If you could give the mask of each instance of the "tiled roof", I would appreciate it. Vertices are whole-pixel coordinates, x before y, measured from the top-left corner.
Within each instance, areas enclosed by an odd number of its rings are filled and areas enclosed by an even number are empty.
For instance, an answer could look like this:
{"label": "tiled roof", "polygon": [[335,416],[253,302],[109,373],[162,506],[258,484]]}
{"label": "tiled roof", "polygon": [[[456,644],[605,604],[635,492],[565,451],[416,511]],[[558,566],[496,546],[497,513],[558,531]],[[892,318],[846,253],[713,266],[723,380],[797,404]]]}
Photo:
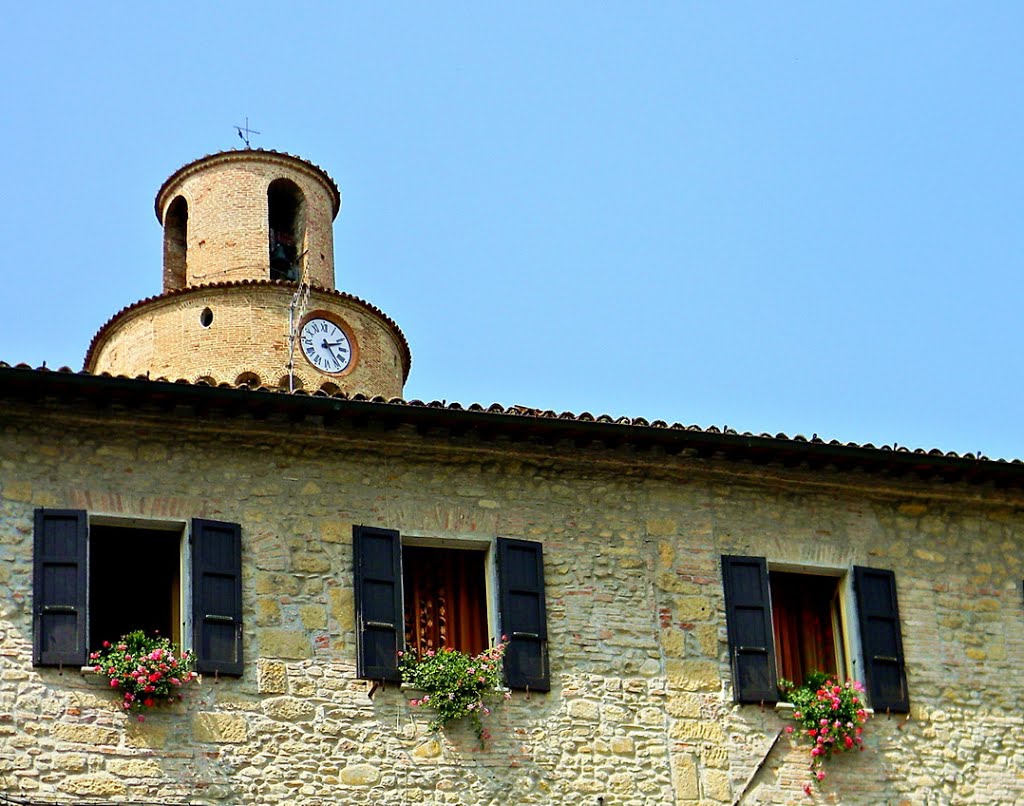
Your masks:
{"label": "tiled roof", "polygon": [[327,171],[310,161],[287,152],[260,148],[246,148],[244,149],[232,149],[211,153],[190,161],[176,170],[163,182],[156,195],[155,210],[158,221],[161,220],[160,200],[167,188],[183,174],[199,164],[215,158],[235,159],[242,159],[252,155],[262,155],[294,162],[314,171],[322,176],[331,189],[333,208],[333,215],[337,215],[340,209],[341,197],[337,184]]}
{"label": "tiled roof", "polygon": [[[145,298],[123,308],[115,314],[102,325],[91,340],[82,366],[88,367],[93,357],[93,353],[105,333],[116,321],[129,312],[155,301],[213,289],[218,289],[249,286],[281,286],[293,289],[297,287],[295,283],[282,280],[247,280],[224,281],[185,287]],[[312,290],[322,294],[326,294],[355,303],[386,323],[393,331],[399,341],[403,364],[403,381],[408,378],[411,367],[411,352],[404,334],[395,321],[374,305],[349,293],[313,285]]]}
{"label": "tiled roof", "polygon": [[68,395],[105,400],[120,399],[131,405],[190,403],[207,411],[220,409],[226,417],[250,410],[263,417],[276,412],[297,420],[305,416],[339,419],[395,421],[454,434],[476,431],[490,439],[509,438],[553,443],[570,440],[581,449],[594,444],[710,457],[761,464],[780,463],[786,466],[829,467],[955,481],[1024,488],[1024,461],[992,459],[983,455],[889,445],[862,444],[795,435],[742,432],[726,427],[688,425],[648,419],[543,410],[516,405],[510,406],[376,398],[340,393],[288,391],[264,387],[253,389],[224,383],[214,387],[202,381],[118,377],[19,364],[14,366],[0,362],[0,397],[54,393],[66,400]]}

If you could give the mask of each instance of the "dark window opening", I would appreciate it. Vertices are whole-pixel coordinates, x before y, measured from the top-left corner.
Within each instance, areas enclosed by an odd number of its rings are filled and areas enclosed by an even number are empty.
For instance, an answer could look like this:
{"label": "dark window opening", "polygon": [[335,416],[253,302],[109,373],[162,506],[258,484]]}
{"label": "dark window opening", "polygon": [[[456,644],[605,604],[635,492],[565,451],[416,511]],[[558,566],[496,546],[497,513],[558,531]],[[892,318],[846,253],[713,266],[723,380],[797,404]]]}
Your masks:
{"label": "dark window opening", "polygon": [[488,647],[488,633],[485,576],[485,553],[480,551],[412,546],[402,546],[402,570],[404,594],[405,645],[420,652],[446,647],[477,655]]}
{"label": "dark window opening", "polygon": [[776,641],[776,663],[779,677],[801,685],[808,675],[819,671],[845,680],[845,657],[839,598],[840,578],[806,574],[769,571],[773,630]]}
{"label": "dark window opening", "polygon": [[115,641],[124,634],[140,629],[151,635],[157,632],[181,645],[181,534],[174,531],[128,528],[92,524],[89,531],[89,649],[98,650],[104,641]]}
{"label": "dark window opening", "polygon": [[164,220],[164,290],[180,289],[186,286],[188,207],[186,200],[179,195],[171,203],[167,209]]}
{"label": "dark window opening", "polygon": [[268,186],[268,211],[270,276],[271,280],[284,280],[296,282],[300,279],[305,231],[305,201],[301,189],[294,183],[286,179],[277,179]]}
{"label": "dark window opening", "polygon": [[235,381],[235,385],[239,387],[246,387],[251,389],[255,389],[260,387],[262,383],[261,378],[255,373],[247,372],[239,375]]}
{"label": "dark window opening", "polygon": [[209,328],[213,321],[213,311],[208,307],[203,309],[200,315],[200,323],[203,328]]}

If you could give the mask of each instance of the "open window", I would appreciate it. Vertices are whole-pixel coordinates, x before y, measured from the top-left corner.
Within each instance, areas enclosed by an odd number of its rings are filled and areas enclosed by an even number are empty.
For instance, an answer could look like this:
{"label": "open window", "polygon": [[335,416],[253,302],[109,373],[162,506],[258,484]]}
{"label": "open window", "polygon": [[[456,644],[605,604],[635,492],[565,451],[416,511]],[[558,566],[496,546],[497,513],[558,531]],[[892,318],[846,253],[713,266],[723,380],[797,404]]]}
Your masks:
{"label": "open window", "polygon": [[909,707],[894,574],[886,570],[854,567],[852,591],[858,618],[855,626],[844,611],[843,602],[848,579],[825,573],[796,573],[790,570],[771,570],[764,557],[722,556],[722,565],[730,655],[735,699],[739,702],[777,702],[779,676],[800,684],[809,673],[820,670],[843,678],[849,673],[851,636],[856,626],[864,659],[863,675],[872,708],[906,713]]}
{"label": "open window", "polygon": [[[399,681],[398,652],[407,646],[424,651],[445,646],[473,654],[485,650],[491,639],[488,615],[488,552],[473,546],[462,548],[411,543],[403,546],[398,531],[356,525],[353,536],[358,643],[358,674],[362,678]],[[550,689],[543,581],[542,549],[540,543],[499,538],[495,565],[500,606],[499,627],[493,635],[507,634],[511,640],[505,656],[506,680],[511,687],[545,691]]]}
{"label": "open window", "polygon": [[184,197],[178,195],[167,208],[164,218],[164,290],[168,291],[183,288],[187,285],[187,251],[188,205]]}
{"label": "open window", "polygon": [[[158,633],[180,646],[183,634],[181,573],[183,540],[183,528],[139,528],[109,521],[105,523],[90,523],[88,536],[89,650],[98,650],[104,641],[116,642],[119,637],[135,630],[142,629],[148,634]],[[140,558],[140,563],[126,563],[126,555]]]}
{"label": "open window", "polygon": [[157,632],[196,651],[198,671],[234,675],[242,674],[241,565],[240,526],[194,518],[186,541],[183,524],[151,523],[111,518],[90,519],[85,511],[37,509],[35,515],[33,601],[33,664],[39,666],[84,666],[89,652],[135,629]]}
{"label": "open window", "polygon": [[270,278],[274,280],[298,281],[301,276],[301,266],[304,253],[305,227],[305,198],[300,188],[294,182],[283,178],[272,181],[268,188],[268,210]]}

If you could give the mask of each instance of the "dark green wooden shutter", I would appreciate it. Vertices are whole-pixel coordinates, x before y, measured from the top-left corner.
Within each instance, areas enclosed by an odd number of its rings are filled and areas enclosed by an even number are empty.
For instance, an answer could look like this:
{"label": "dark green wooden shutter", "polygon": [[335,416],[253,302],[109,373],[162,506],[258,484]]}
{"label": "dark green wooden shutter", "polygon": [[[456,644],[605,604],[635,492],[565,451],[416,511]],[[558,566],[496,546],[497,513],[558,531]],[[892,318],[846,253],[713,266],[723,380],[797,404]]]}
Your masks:
{"label": "dark green wooden shutter", "polygon": [[864,675],[871,706],[875,711],[909,712],[909,701],[894,572],[888,570],[854,567],[855,588],[862,646],[865,664]]}
{"label": "dark green wooden shutter", "polygon": [[722,568],[729,644],[735,701],[749,703],[775,703],[778,699],[776,665],[766,559],[759,557],[722,555]]}
{"label": "dark green wooden shutter", "polygon": [[510,638],[505,657],[506,682],[511,688],[550,691],[550,674],[548,664],[546,614],[542,545],[532,541],[498,538],[497,542],[502,634]]}
{"label": "dark green wooden shutter", "polygon": [[33,664],[37,666],[83,666],[87,659],[87,556],[88,532],[86,512],[75,510],[55,510],[37,509],[35,513],[33,603],[34,624],[33,637]]}
{"label": "dark green wooden shutter", "polygon": [[401,544],[398,531],[364,526],[353,526],[353,550],[357,645],[357,676],[364,679],[399,681],[398,652],[404,647],[404,634],[402,612]]}
{"label": "dark green wooden shutter", "polygon": [[196,654],[196,669],[203,673],[239,676],[243,673],[243,645],[240,526],[236,524],[193,518],[191,532],[193,612],[193,649]]}

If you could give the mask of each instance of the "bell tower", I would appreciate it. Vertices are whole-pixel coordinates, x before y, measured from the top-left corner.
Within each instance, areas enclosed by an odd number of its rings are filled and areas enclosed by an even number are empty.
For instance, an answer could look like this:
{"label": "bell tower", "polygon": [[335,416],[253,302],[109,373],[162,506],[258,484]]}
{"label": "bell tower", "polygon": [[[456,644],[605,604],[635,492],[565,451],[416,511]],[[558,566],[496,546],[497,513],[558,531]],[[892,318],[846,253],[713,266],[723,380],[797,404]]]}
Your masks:
{"label": "bell tower", "polygon": [[320,168],[293,155],[257,149],[245,149],[208,155],[179,168],[163,183],[156,196],[155,213],[163,228],[162,293],[124,308],[97,332],[85,357],[86,371],[210,383],[327,391],[400,398],[411,360],[408,345],[398,326],[379,309],[360,299],[335,289],[333,222],[342,205],[336,183]]}

